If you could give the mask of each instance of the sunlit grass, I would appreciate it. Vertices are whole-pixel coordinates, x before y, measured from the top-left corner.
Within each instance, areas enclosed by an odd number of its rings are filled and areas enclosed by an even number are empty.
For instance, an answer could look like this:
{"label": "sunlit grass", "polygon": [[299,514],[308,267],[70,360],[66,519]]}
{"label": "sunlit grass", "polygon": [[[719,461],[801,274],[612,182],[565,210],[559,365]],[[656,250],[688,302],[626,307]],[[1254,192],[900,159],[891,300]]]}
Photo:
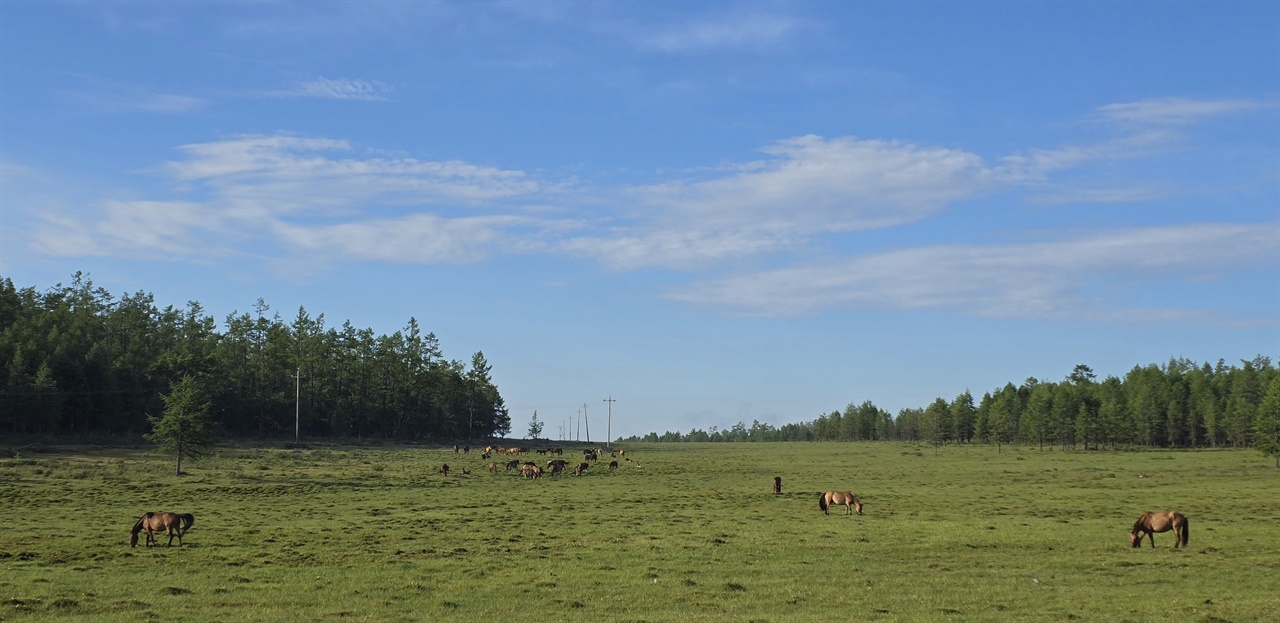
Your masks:
{"label": "sunlit grass", "polygon": [[[302,451],[226,446],[175,478],[170,460],[130,449],[31,454],[0,462],[0,619],[47,621],[273,621],[572,620],[606,617],[615,621],[807,621],[851,618],[875,621],[1280,621],[1280,473],[1254,451],[1060,453],[1025,448],[947,447],[939,453],[907,444],[835,444],[628,445],[629,461],[610,474],[600,462],[584,475],[528,481],[509,472],[487,473],[478,454],[456,456],[451,449],[321,446]],[[196,523],[181,548],[128,548],[128,527],[147,509],[195,513]],[[1129,549],[1127,529],[1142,511],[1176,508],[1192,519],[1190,548],[1175,551],[1171,534],[1156,535],[1157,548]],[[820,513],[816,494],[827,489],[853,490],[867,506],[862,517]],[[773,476],[783,477],[783,495],[772,494]],[[454,470],[448,478],[436,472],[446,461]]]}

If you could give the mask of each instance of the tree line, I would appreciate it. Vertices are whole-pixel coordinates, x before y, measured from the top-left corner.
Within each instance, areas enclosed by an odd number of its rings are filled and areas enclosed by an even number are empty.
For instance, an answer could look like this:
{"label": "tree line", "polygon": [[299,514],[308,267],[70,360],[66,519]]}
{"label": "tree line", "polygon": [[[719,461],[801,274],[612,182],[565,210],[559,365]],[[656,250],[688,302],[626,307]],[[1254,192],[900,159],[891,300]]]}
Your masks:
{"label": "tree line", "polygon": [[1030,444],[1071,449],[1135,446],[1182,448],[1255,446],[1272,456],[1280,452],[1280,375],[1269,357],[1259,355],[1236,366],[1220,360],[1213,366],[1175,357],[1163,365],[1136,366],[1122,378],[1111,376],[1099,381],[1088,365],[1077,365],[1063,381],[1053,382],[1029,378],[1017,386],[1010,382],[976,399],[967,390],[949,401],[940,397],[924,408],[901,409],[895,416],[867,401],[824,414],[813,420],[776,427],[756,421],[749,427],[740,422],[726,430],[712,428],[632,437],[627,441],[678,441],[691,442],[896,440],[944,445],[954,443]]}
{"label": "tree line", "polygon": [[151,419],[165,410],[164,398],[179,386],[207,401],[209,419],[222,433],[234,437],[294,435],[296,409],[302,436],[413,439],[464,439],[506,435],[511,427],[508,410],[490,376],[491,364],[477,351],[468,364],[445,358],[435,333],[424,333],[413,317],[397,332],[384,336],[344,321],[341,327],[326,327],[324,314],[313,317],[302,307],[288,323],[259,298],[250,312],[228,314],[222,328],[193,300],[183,308],[157,307],[153,295],[142,292],[115,297],[78,272],[69,286],[60,284],[45,291],[15,287],[11,279],[0,279],[0,433],[48,435],[143,434],[151,429]]}

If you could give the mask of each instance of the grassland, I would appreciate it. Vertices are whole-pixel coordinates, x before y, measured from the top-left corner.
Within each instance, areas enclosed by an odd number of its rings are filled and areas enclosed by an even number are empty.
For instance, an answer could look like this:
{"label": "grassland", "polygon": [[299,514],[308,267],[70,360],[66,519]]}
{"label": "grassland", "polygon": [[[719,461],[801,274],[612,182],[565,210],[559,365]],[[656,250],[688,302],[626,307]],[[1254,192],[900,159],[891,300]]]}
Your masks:
{"label": "grassland", "polygon": [[[831,444],[663,444],[626,446],[634,461],[611,473],[598,463],[586,475],[527,481],[507,472],[488,474],[476,453],[463,457],[443,448],[318,446],[299,451],[259,447],[224,447],[175,478],[170,459],[136,450],[81,448],[0,460],[0,618],[9,621],[678,621],[1196,621],[1210,623],[1280,620],[1280,472],[1255,451],[1061,453],[1024,448],[952,447],[939,452],[899,443]],[[183,547],[128,548],[128,527],[146,510],[190,511],[198,518]],[[1191,519],[1190,548],[1174,550],[1172,534],[1157,535],[1157,548],[1128,548],[1127,529],[1141,511],[1177,508]],[[862,517],[820,513],[817,491],[851,488],[867,506]],[[773,476],[783,477],[783,495],[771,493]],[[455,470],[448,478],[435,473],[445,461]]]}

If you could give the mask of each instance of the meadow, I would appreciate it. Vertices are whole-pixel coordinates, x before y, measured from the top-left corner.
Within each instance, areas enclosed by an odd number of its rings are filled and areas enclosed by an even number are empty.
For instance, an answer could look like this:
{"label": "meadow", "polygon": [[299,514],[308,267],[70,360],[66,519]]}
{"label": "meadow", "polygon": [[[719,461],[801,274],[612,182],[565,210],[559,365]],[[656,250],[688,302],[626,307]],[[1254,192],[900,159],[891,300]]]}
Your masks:
{"label": "meadow", "polygon": [[[1241,450],[1056,452],[1026,447],[933,447],[883,443],[629,444],[620,469],[609,473],[606,458],[583,475],[526,480],[510,472],[488,473],[477,452],[456,456],[451,447],[314,444],[304,451],[253,445],[222,446],[175,477],[172,459],[139,448],[49,448],[0,460],[0,621],[584,621],[1187,621],[1212,623],[1280,620],[1280,471],[1257,452]],[[196,521],[181,547],[128,548],[129,527],[147,510],[194,513]],[[1127,532],[1141,511],[1176,509],[1190,517],[1190,547],[1174,550],[1172,533],[1156,535],[1156,548],[1130,549]],[[822,514],[816,494],[828,489],[853,490],[865,504],[865,515]],[[773,477],[783,477],[782,495],[772,493]],[[442,462],[452,466],[451,476],[437,474]]]}

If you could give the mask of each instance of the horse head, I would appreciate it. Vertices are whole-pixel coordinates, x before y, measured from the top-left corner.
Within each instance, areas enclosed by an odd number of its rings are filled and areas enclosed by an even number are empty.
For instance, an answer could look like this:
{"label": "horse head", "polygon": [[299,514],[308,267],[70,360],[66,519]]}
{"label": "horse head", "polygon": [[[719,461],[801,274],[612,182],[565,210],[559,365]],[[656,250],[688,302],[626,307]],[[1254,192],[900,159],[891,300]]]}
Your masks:
{"label": "horse head", "polygon": [[1142,538],[1137,530],[1129,532],[1131,547],[1136,548],[1141,547],[1141,540]]}
{"label": "horse head", "polygon": [[138,532],[133,532],[130,536],[130,540],[129,540],[131,549],[136,547],[138,540]]}
{"label": "horse head", "polygon": [[856,512],[859,516],[863,515],[863,506],[859,499],[854,496],[853,503]]}

